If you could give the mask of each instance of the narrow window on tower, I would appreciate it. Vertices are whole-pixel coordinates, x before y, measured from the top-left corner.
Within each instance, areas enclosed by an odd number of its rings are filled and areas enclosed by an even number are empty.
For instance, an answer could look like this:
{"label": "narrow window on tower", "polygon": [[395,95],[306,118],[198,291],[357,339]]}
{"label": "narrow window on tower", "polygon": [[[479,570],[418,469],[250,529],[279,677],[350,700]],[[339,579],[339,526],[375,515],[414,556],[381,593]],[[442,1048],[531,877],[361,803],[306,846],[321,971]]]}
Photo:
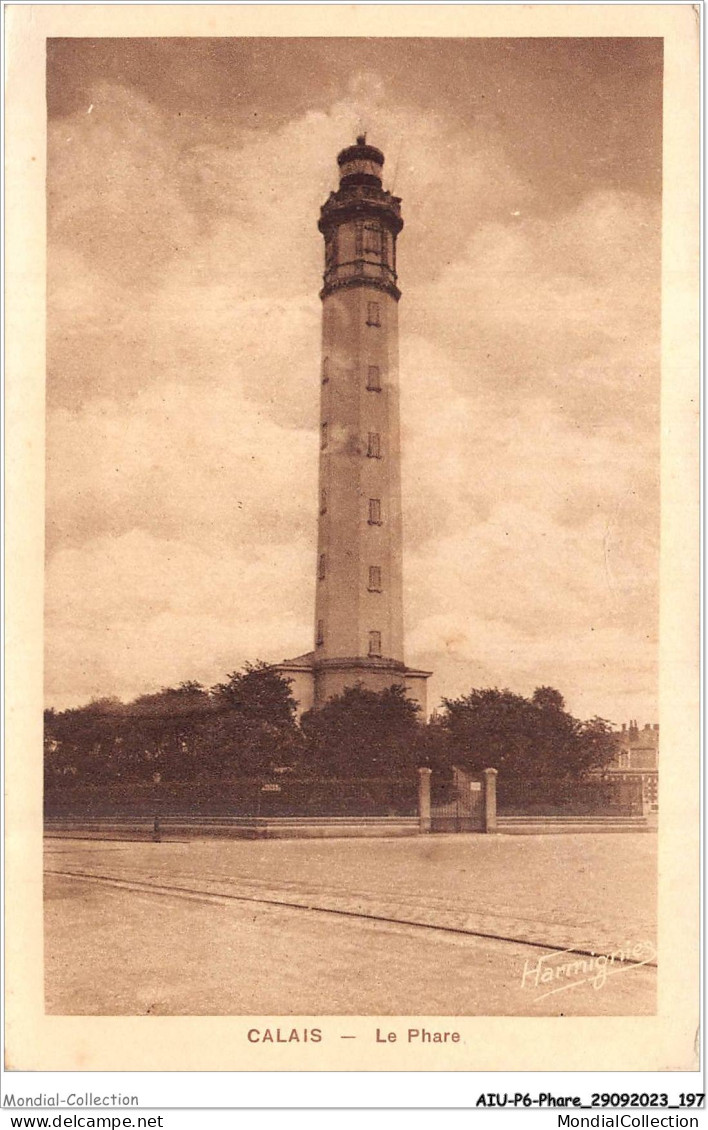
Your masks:
{"label": "narrow window on tower", "polygon": [[327,271],[337,265],[337,239],[336,232],[329,233],[325,240],[325,266]]}
{"label": "narrow window on tower", "polygon": [[326,554],[321,554],[319,558],[319,562],[318,575],[320,580],[324,580],[326,573]]}
{"label": "narrow window on tower", "polygon": [[368,302],[368,308],[367,325],[372,326],[380,326],[380,304],[377,302]]}
{"label": "narrow window on tower", "polygon": [[323,645],[324,641],[324,627],[323,620],[317,620],[316,644],[319,646]]}
{"label": "narrow window on tower", "polygon": [[368,437],[367,456],[370,458],[381,458],[381,446],[379,433],[368,433]]}
{"label": "narrow window on tower", "polygon": [[369,499],[369,506],[368,523],[371,525],[382,525],[381,510],[381,501],[377,498]]}
{"label": "narrow window on tower", "polygon": [[381,258],[384,265],[388,265],[389,261],[389,242],[390,238],[388,232],[384,230],[381,234]]}
{"label": "narrow window on tower", "polygon": [[378,366],[368,366],[367,390],[372,391],[381,391],[380,371]]}
{"label": "narrow window on tower", "polygon": [[321,428],[321,448],[324,449],[327,447],[328,439],[328,428],[327,423],[322,423]]}
{"label": "narrow window on tower", "polygon": [[368,653],[370,657],[381,657],[381,635],[380,631],[369,631],[369,648]]}
{"label": "narrow window on tower", "polygon": [[368,590],[374,592],[381,592],[381,566],[369,566]]}
{"label": "narrow window on tower", "polygon": [[382,249],[382,231],[377,225],[365,225],[364,232],[364,250],[365,254],[372,254],[380,258]]}
{"label": "narrow window on tower", "polygon": [[320,514],[326,513],[327,509],[327,493],[325,489],[322,489],[320,493]]}
{"label": "narrow window on tower", "polygon": [[323,384],[329,381],[330,373],[330,366],[329,357],[324,357],[322,364],[322,382]]}
{"label": "narrow window on tower", "polygon": [[361,258],[363,255],[363,225],[361,221],[357,221],[355,227],[355,254],[357,258]]}

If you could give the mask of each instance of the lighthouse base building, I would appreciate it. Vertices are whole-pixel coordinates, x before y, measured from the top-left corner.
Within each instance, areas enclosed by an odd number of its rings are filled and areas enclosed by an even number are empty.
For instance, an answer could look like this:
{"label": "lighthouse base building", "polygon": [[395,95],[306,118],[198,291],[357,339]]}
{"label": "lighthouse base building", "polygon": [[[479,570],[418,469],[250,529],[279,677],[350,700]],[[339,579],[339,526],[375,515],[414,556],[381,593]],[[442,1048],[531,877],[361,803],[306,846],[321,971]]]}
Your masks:
{"label": "lighthouse base building", "polygon": [[342,693],[346,688],[360,684],[370,690],[381,691],[395,685],[402,687],[409,698],[419,704],[421,720],[427,718],[427,681],[433,672],[414,669],[383,660],[375,665],[363,658],[347,660],[325,666],[318,666],[314,651],[273,665],[276,671],[291,682],[291,692],[298,705],[298,716],[310,709],[321,707],[329,699]]}
{"label": "lighthouse base building", "polygon": [[431,673],[407,668],[403,654],[402,538],[397,305],[401,296],[396,268],[396,240],[403,226],[399,199],[382,187],[383,154],[362,136],[338,155],[339,185],[321,208],[318,226],[325,240],[322,306],[319,491],[314,650],[275,666],[290,681],[301,712],[319,706],[356,683],[376,692],[400,685],[427,715],[426,682]]}

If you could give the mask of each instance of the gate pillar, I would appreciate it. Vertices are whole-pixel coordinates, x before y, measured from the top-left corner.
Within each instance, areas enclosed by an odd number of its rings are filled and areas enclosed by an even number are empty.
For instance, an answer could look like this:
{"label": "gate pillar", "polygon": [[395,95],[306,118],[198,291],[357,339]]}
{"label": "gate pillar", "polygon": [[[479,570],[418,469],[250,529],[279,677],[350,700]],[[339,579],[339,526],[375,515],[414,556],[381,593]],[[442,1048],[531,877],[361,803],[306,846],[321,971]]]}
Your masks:
{"label": "gate pillar", "polygon": [[419,833],[431,833],[431,769],[426,767],[421,767],[417,770],[419,775],[418,794],[419,826]]}
{"label": "gate pillar", "polygon": [[497,777],[497,770],[493,768],[489,768],[484,770],[482,774],[483,780],[483,832],[488,833],[495,833],[497,829],[496,781]]}

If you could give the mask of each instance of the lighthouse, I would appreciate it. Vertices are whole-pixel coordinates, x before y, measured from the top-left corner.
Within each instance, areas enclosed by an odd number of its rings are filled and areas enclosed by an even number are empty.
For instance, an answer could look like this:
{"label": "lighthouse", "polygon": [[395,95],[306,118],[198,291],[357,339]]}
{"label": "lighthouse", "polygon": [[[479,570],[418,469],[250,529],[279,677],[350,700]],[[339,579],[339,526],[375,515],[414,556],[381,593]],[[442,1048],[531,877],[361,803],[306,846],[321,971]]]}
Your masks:
{"label": "lighthouse", "polygon": [[319,705],[357,683],[377,692],[398,684],[426,710],[426,681],[431,673],[407,668],[404,660],[398,327],[398,304],[401,297],[396,266],[396,241],[403,227],[400,199],[383,188],[384,154],[362,136],[338,154],[339,184],[321,207],[318,228],[324,238],[324,270],[322,291],[322,344],[319,374],[320,391],[318,524],[313,651],[276,666],[291,681],[302,711]]}

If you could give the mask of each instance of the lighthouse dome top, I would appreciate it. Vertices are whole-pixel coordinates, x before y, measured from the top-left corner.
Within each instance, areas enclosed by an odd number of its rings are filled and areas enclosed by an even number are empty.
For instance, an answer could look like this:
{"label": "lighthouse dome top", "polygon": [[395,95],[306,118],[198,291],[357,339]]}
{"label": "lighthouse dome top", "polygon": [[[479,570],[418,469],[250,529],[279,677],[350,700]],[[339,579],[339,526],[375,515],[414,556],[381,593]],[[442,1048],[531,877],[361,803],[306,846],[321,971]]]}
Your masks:
{"label": "lighthouse dome top", "polygon": [[366,135],[362,134],[357,137],[355,144],[347,147],[340,152],[337,159],[340,170],[340,185],[359,184],[373,184],[380,186],[382,182],[381,177],[384,160],[384,156],[380,149],[366,143]]}

